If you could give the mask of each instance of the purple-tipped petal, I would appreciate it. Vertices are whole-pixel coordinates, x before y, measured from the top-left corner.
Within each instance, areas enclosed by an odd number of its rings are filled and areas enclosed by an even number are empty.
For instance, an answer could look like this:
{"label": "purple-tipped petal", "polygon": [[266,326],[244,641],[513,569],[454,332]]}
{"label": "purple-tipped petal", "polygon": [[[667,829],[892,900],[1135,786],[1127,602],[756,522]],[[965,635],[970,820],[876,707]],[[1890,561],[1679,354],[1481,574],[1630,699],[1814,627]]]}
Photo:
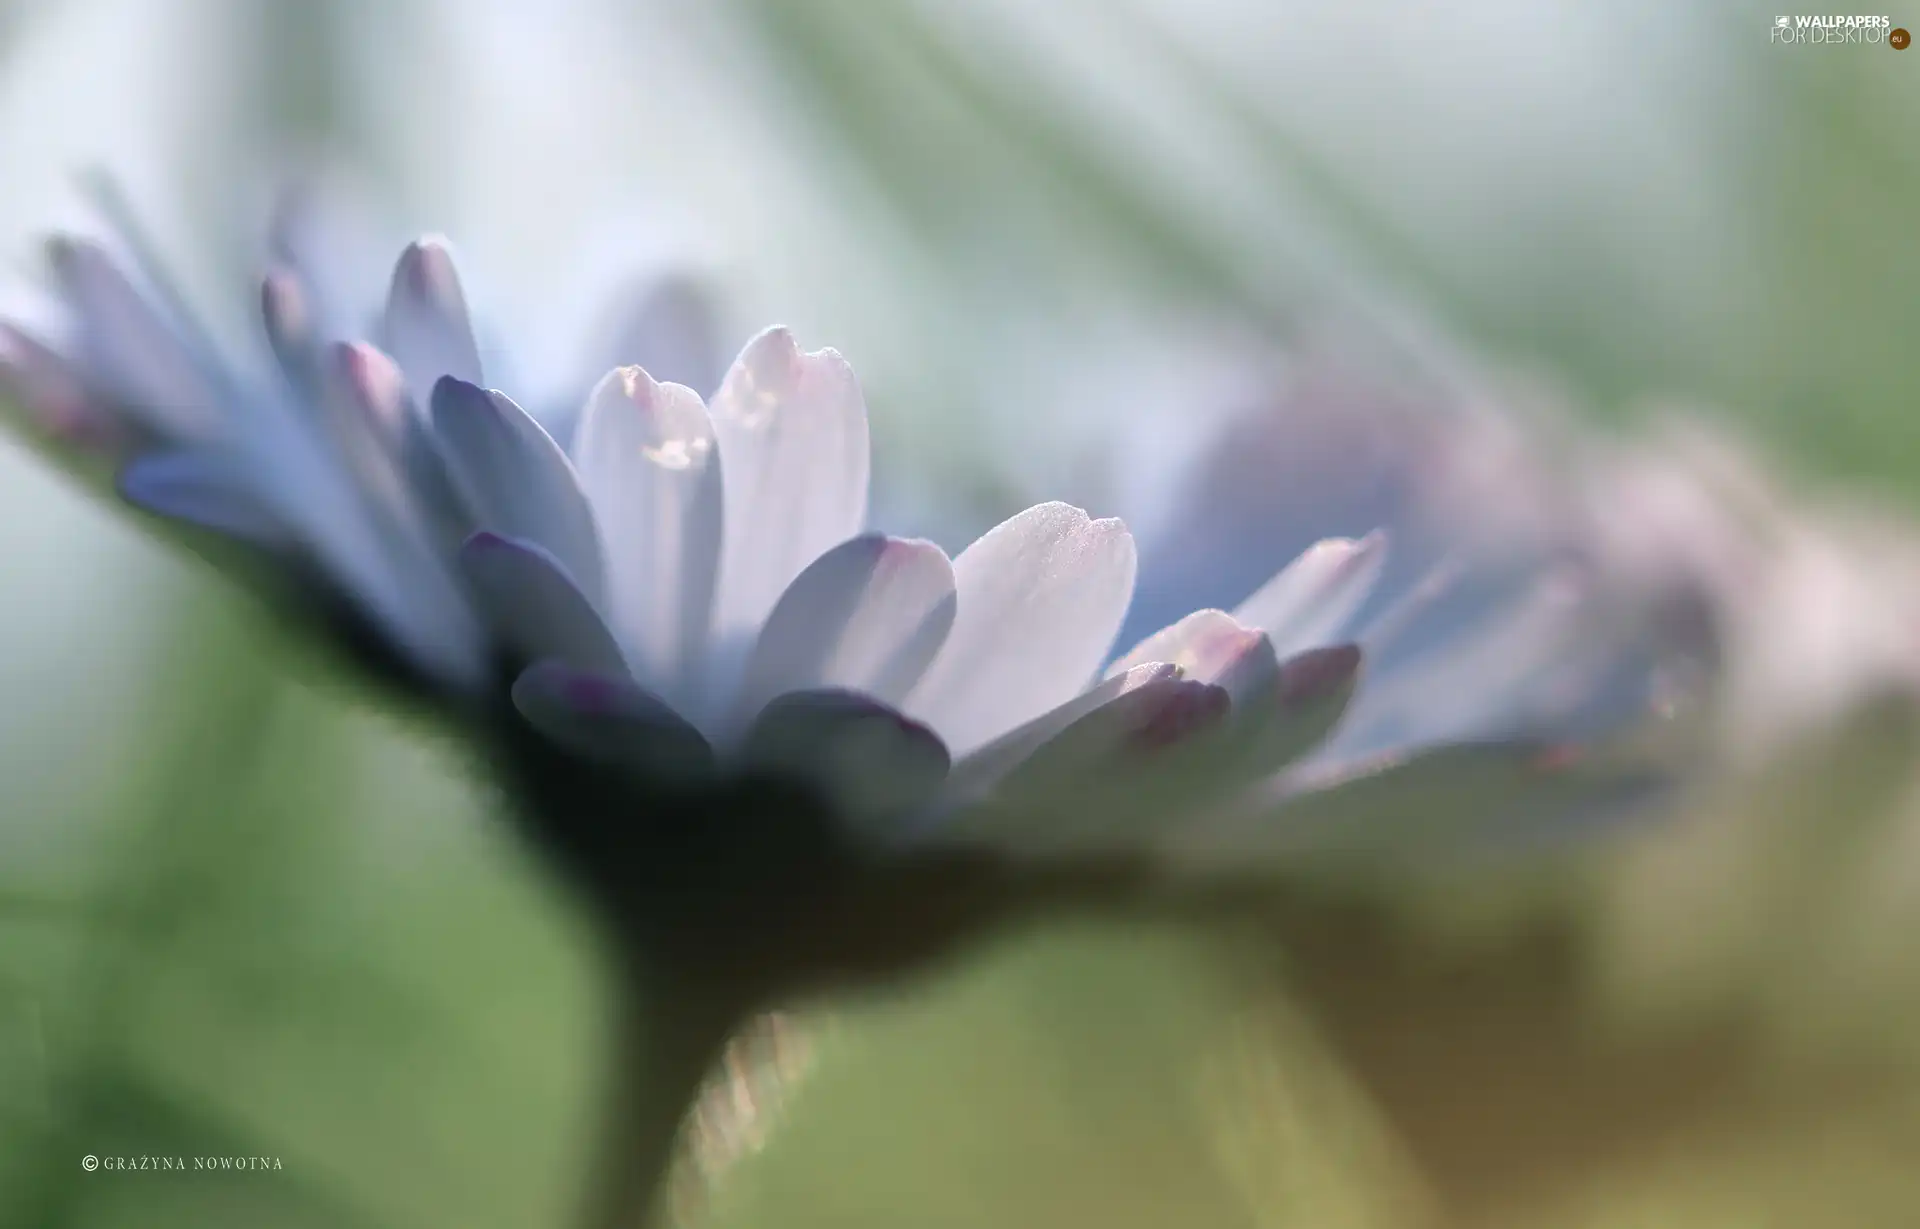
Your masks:
{"label": "purple-tipped petal", "polygon": [[1281,661],[1263,691],[1236,695],[1235,725],[1245,739],[1226,771],[1239,781],[1250,782],[1274,774],[1325,742],[1344,718],[1355,691],[1362,655],[1357,645],[1340,645],[1310,650]]}
{"label": "purple-tipped petal", "polygon": [[981,844],[1022,856],[1050,856],[1078,850],[1115,851],[1135,844],[1139,815],[1161,808],[1173,814],[1205,800],[1179,768],[1192,760],[1191,747],[1209,744],[1230,721],[1231,701],[1221,687],[1143,666],[1145,680],[1081,715],[1044,743],[931,837],[943,843]]}
{"label": "purple-tipped petal", "polygon": [[[1277,664],[1265,634],[1249,631],[1222,616],[1185,622],[1191,634],[1178,645],[1210,679],[1177,676],[1170,664],[1137,665],[1102,686],[1147,676],[1141,684],[1090,710],[1034,751],[984,798],[945,827],[929,836],[942,842],[981,843],[1020,856],[1053,856],[1076,852],[1148,852],[1161,840],[1207,824],[1227,804],[1323,741],[1344,713],[1360,658],[1351,645],[1314,651]],[[956,781],[974,781],[977,770],[970,760],[955,768]]]}
{"label": "purple-tipped petal", "polygon": [[286,269],[272,269],[262,279],[261,296],[262,319],[270,342],[277,353],[284,354],[290,351],[304,352],[315,344],[316,329],[308,294],[295,273]]}
{"label": "purple-tipped petal", "polygon": [[1126,743],[1127,749],[1151,754],[1185,743],[1226,720],[1232,711],[1232,699],[1225,688],[1193,680],[1178,680],[1186,685],[1171,689],[1159,700],[1143,722],[1129,734]]}
{"label": "purple-tipped petal", "polygon": [[715,617],[722,635],[746,634],[763,622],[786,587],[814,559],[864,529],[869,471],[868,425],[864,400],[850,366],[833,350],[801,353],[788,330],[774,327],[750,341],[727,374],[712,401],[712,427],[725,468],[726,554]]}
{"label": "purple-tipped petal", "polygon": [[540,662],[523,671],[512,687],[512,701],[528,723],[557,746],[599,763],[624,766],[650,776],[670,779],[703,777],[713,770],[713,751],[702,735],[666,702],[636,685],[623,674],[582,671],[558,662]]}
{"label": "purple-tipped petal", "polygon": [[163,437],[179,439],[201,436],[216,427],[230,407],[180,332],[147,299],[103,248],[89,241],[64,237],[49,244],[50,258],[57,283],[78,319],[77,366],[122,412]]}
{"label": "purple-tipped petal", "polygon": [[452,553],[472,530],[435,447],[412,403],[401,371],[385,353],[367,343],[336,343],[328,347],[320,371],[320,424],[362,497],[369,499],[396,533],[419,536],[443,552]]}
{"label": "purple-tipped petal", "polygon": [[317,387],[322,341],[309,291],[295,272],[284,267],[268,271],[261,284],[261,313],[263,325],[269,344],[287,377],[302,393],[311,395]]}
{"label": "purple-tipped petal", "polygon": [[959,608],[946,644],[904,707],[935,727],[960,755],[1070,699],[1085,688],[1109,650],[1130,601],[1136,565],[1133,539],[1119,520],[1092,520],[1081,510],[1058,502],[1033,507],[988,532],[953,561]]}
{"label": "purple-tipped petal", "polygon": [[1179,668],[1185,676],[1208,682],[1222,683],[1235,696],[1265,686],[1279,667],[1269,639],[1258,629],[1245,626],[1233,617],[1217,610],[1200,610],[1148,637],[1109,670],[1110,676],[1149,662],[1166,662]]}
{"label": "purple-tipped petal", "polygon": [[1280,662],[1266,634],[1215,623],[1192,639],[1193,676],[1217,685],[1231,697],[1232,718],[1211,737],[1194,742],[1180,772],[1210,778],[1208,791],[1217,797],[1275,772],[1324,741],[1344,715],[1356,683],[1360,654],[1353,645],[1311,650]]}
{"label": "purple-tipped petal", "polygon": [[552,659],[577,669],[624,673],[626,666],[620,647],[592,605],[570,577],[563,563],[538,545],[484,532],[473,535],[459,551],[459,562],[478,603],[500,640],[525,660]]}
{"label": "purple-tipped petal", "polygon": [[1181,677],[1178,668],[1165,663],[1144,663],[1107,679],[1056,708],[1004,734],[956,762],[952,775],[955,795],[968,799],[985,791],[1081,718],[1129,693],[1153,683]]}
{"label": "purple-tipped petal", "polygon": [[682,386],[656,383],[640,368],[621,368],[605,377],[590,396],[573,449],[579,480],[598,523],[605,554],[608,602],[612,621],[633,654],[639,677],[668,697],[684,703],[694,695],[711,632],[723,528],[723,483],[713,426],[700,397]]}
{"label": "purple-tipped petal", "polygon": [[429,237],[410,244],[401,255],[394,270],[383,325],[383,347],[394,356],[417,400],[425,401],[440,378],[447,375],[477,385],[483,383],[481,366],[464,295],[451,256],[443,241]]}
{"label": "purple-tipped petal", "polygon": [[379,348],[367,343],[334,343],[330,348],[327,372],[329,394],[349,429],[370,431],[383,440],[397,437],[411,411],[406,379],[399,365]]}
{"label": "purple-tipped petal", "polygon": [[836,815],[856,830],[879,836],[893,835],[900,819],[928,803],[939,791],[950,765],[946,748],[931,730],[872,698],[836,689],[793,692],[776,698],[757,717],[743,743],[740,757],[745,768],[811,781],[826,794],[836,809]]}
{"label": "purple-tipped petal", "polygon": [[0,321],[0,410],[18,410],[25,420],[23,426],[33,439],[93,458],[111,459],[124,454],[141,432],[125,423],[110,407],[89,396],[77,374],[64,358],[29,334]]}
{"label": "purple-tipped petal", "polygon": [[434,386],[431,406],[432,426],[450,478],[479,529],[538,544],[563,564],[569,577],[594,605],[605,601],[601,545],[593,515],[569,460],[542,428],[504,393],[484,390],[449,376]]}
{"label": "purple-tipped petal", "polygon": [[942,551],[931,543],[864,534],[829,550],[801,573],[778,601],[758,637],[746,667],[739,706],[749,716],[778,694],[830,686],[862,692],[888,704],[897,704],[917,682],[946,639],[955,615],[953,568]]}
{"label": "purple-tipped petal", "polygon": [[1278,685],[1280,701],[1288,706],[1300,706],[1331,698],[1352,690],[1362,658],[1361,648],[1353,643],[1305,650],[1281,663]]}

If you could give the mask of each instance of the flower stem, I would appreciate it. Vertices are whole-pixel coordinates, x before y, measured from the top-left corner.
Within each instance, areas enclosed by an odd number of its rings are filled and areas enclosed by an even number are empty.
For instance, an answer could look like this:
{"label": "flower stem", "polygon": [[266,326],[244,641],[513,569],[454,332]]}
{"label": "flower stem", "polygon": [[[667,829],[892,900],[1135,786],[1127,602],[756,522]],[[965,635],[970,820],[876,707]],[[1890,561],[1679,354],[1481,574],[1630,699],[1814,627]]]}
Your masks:
{"label": "flower stem", "polygon": [[669,1183],[691,1107],[742,1016],[716,989],[658,965],[628,972],[614,999],[605,1113],[584,1222],[588,1229],[658,1229],[672,1223]]}

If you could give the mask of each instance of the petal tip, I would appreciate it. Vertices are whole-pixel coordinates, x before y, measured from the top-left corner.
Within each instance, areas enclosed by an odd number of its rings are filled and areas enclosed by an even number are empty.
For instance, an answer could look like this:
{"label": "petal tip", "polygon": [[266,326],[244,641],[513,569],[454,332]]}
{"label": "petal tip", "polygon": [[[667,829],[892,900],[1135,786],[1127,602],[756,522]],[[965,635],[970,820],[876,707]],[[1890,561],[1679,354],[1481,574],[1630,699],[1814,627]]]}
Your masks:
{"label": "petal tip", "polygon": [[776,323],[765,328],[748,342],[749,349],[765,346],[793,352],[798,352],[798,345],[790,326]]}
{"label": "petal tip", "polygon": [[408,401],[405,377],[397,363],[383,349],[366,342],[335,342],[330,348],[330,357],[335,373],[362,407],[375,412],[377,417],[392,420]]}
{"label": "petal tip", "polygon": [[331,344],[330,351],[341,372],[357,382],[372,379],[400,378],[398,366],[386,352],[371,343],[363,341],[339,341]]}
{"label": "petal tip", "polygon": [[434,382],[428,396],[428,404],[436,420],[448,414],[457,413],[479,406],[492,404],[491,397],[488,391],[473,383],[453,374],[442,374]]}
{"label": "petal tip", "polygon": [[611,715],[621,709],[625,688],[616,680],[598,675],[571,672],[559,682],[558,693],[562,700],[577,712],[592,715]]}
{"label": "petal tip", "polygon": [[630,683],[618,677],[578,669],[556,660],[543,660],[530,665],[519,674],[511,688],[511,696],[515,705],[524,715],[537,720],[556,704],[577,714],[593,716],[611,716],[623,711]]}
{"label": "petal tip", "polygon": [[444,235],[436,233],[425,233],[408,242],[403,249],[400,259],[402,263],[417,266],[431,266],[443,263],[450,266],[452,262],[451,245]]}
{"label": "petal tip", "polygon": [[613,368],[602,379],[596,393],[595,400],[607,397],[617,397],[643,409],[651,409],[658,406],[667,392],[680,386],[657,380],[641,365],[629,364]]}
{"label": "petal tip", "polygon": [[1346,568],[1365,568],[1385,558],[1390,544],[1390,535],[1385,528],[1376,528],[1352,542],[1350,555],[1346,563]]}
{"label": "petal tip", "polygon": [[763,403],[790,395],[802,384],[816,381],[853,383],[852,368],[837,350],[829,348],[803,352],[790,328],[775,324],[753,337],[743,348],[723,386],[732,390],[735,412],[753,421],[764,416],[770,406]]}
{"label": "petal tip", "polygon": [[1034,505],[1012,519],[1032,518],[1050,523],[1050,527],[1064,534],[1087,534],[1100,538],[1132,538],[1131,532],[1121,517],[1094,518],[1085,508],[1063,501],[1053,500]]}
{"label": "petal tip", "polygon": [[95,241],[70,234],[62,233],[49,236],[44,242],[44,250],[48,261],[57,273],[65,275],[81,260],[105,256],[104,252]]}
{"label": "petal tip", "polygon": [[416,301],[449,304],[463,302],[462,289],[450,244],[442,236],[431,234],[417,238],[406,245],[396,262],[393,279],[393,294],[408,296]]}
{"label": "petal tip", "polygon": [[1308,704],[1332,697],[1349,687],[1358,673],[1362,658],[1361,648],[1354,644],[1343,644],[1307,650],[1281,663],[1278,684],[1281,701],[1291,705]]}
{"label": "petal tip", "polygon": [[272,337],[288,341],[301,341],[310,337],[312,332],[311,305],[298,275],[288,268],[275,266],[266,272],[261,282],[261,312]]}
{"label": "petal tip", "polygon": [[513,543],[503,536],[490,530],[480,530],[467,537],[461,547],[462,552],[474,555],[513,549]]}

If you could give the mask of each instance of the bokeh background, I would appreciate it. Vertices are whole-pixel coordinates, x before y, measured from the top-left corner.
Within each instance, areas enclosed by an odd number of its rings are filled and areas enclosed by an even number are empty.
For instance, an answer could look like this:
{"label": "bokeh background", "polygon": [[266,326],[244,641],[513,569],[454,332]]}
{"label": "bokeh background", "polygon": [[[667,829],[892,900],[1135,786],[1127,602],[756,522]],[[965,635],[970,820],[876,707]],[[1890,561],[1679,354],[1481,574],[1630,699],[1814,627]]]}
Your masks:
{"label": "bokeh background", "polygon": [[[1920,51],[1770,45],[1772,11],[1739,2],[1263,4],[1252,0],[547,0],[9,0],[0,7],[0,230],[8,281],[30,275],[36,233],[72,215],[74,171],[102,166],[120,178],[200,304],[238,335],[268,190],[280,172],[323,166],[379,244],[431,229],[454,237],[475,306],[539,384],[590,355],[602,295],[645,272],[690,272],[711,288],[729,346],[773,319],[850,356],[869,393],[888,526],[958,541],[1016,506],[1057,493],[1150,521],[1173,515],[1170,479],[1298,348],[1330,333],[1377,347],[1383,366],[1434,345],[1520,377],[1607,432],[1664,402],[1701,406],[1763,442],[1804,481],[1909,505],[1920,462],[1909,345],[1919,335]],[[517,848],[451,750],[355,705],[242,599],[8,442],[0,447],[0,1224],[31,1229],[178,1226],[530,1227],[567,1224],[589,1147],[601,992],[578,919]],[[1433,1199],[1414,1161],[1299,998],[1209,939],[1160,927],[1083,924],[1006,936],[897,994],[804,1006],[791,1022],[804,1079],[748,1079],[759,1117],[687,1213],[712,1225],[1360,1226],[1411,1223]],[[1835,1121],[1688,1154],[1549,1196],[1498,1224],[1903,1224],[1898,1157],[1879,1129]],[[80,1172],[82,1154],[276,1156],[283,1170],[217,1178]],[[1854,1220],[1825,1221],[1834,1190],[1860,1201]]]}

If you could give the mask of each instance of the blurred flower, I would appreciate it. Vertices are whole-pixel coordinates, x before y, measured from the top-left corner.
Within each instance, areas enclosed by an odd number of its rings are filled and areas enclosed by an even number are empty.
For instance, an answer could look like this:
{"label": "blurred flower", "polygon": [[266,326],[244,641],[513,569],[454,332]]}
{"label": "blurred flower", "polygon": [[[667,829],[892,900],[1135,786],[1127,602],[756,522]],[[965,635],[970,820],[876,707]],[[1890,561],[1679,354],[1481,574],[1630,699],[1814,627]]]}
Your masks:
{"label": "blurred flower", "polygon": [[[1333,735],[1180,854],[1312,868],[1313,891],[1269,894],[1263,948],[1380,1115],[1432,1205],[1387,1223],[1593,1223],[1596,1207],[1688,1223],[1735,1206],[1761,1217],[1798,1198],[1807,1224],[1849,1199],[1868,1221],[1914,1201],[1905,1170],[1871,1183],[1857,1158],[1898,1155],[1911,1138],[1918,1057],[1910,1021],[1920,994],[1908,938],[1920,916],[1914,859],[1920,841],[1920,538],[1909,512],[1797,487],[1705,415],[1664,406],[1622,432],[1575,431],[1540,390],[1497,381],[1463,363],[1409,372],[1392,346],[1313,343],[1264,365],[1218,351],[1250,390],[1187,467],[1161,517],[1140,519],[1140,607],[1216,599],[1317,537],[1384,525],[1395,547],[1349,635],[1367,653],[1368,677]],[[1513,752],[1513,740],[1541,740],[1551,772]],[[1700,1156],[1718,1171],[1695,1191]]]}
{"label": "blurred flower", "polygon": [[1329,737],[1217,814],[1172,831],[1161,852],[1213,866],[1336,855],[1370,867],[1414,869],[1553,846],[1568,836],[1670,813],[1666,802],[1716,774],[1741,771],[1805,737],[1822,737],[1874,699],[1920,683],[1911,529],[1899,517],[1854,508],[1842,515],[1794,493],[1700,415],[1668,412],[1653,426],[1615,439],[1577,430],[1543,389],[1489,374],[1440,345],[1362,330],[1318,333],[1287,354],[1227,328],[1213,344],[1171,348],[1158,331],[1097,355],[1065,376],[1112,428],[1098,444],[1116,471],[1161,442],[1167,427],[1139,409],[1114,414],[1114,389],[1160,386],[1212,389],[1183,421],[1211,424],[1146,491],[1135,478],[1103,484],[1141,531],[1141,576],[1128,624],[1139,633],[1199,601],[1229,599],[1314,541],[1384,530],[1394,545],[1372,584],[1328,636],[1357,643],[1367,659],[1367,678]]}
{"label": "blurred flower", "polygon": [[[1169,327],[1157,318],[1136,336],[1121,334],[1054,377],[1063,417],[1104,424],[1077,457],[1056,458],[1056,478],[1117,503],[1140,532],[1141,574],[1126,626],[1137,637],[1196,604],[1234,602],[1284,561],[1331,543],[1386,538],[1393,546],[1368,560],[1368,582],[1331,607],[1311,638],[1357,644],[1368,664],[1364,683],[1327,737],[1214,812],[1165,831],[1155,849],[1189,866],[1240,867],[1334,853],[1407,866],[1530,847],[1630,815],[1688,766],[1685,719],[1711,681],[1717,643],[1705,621],[1711,567],[1725,566],[1723,542],[1699,539],[1694,555],[1659,571],[1635,565],[1616,531],[1621,517],[1593,472],[1606,452],[1594,441],[1560,428],[1537,394],[1498,385],[1455,358],[1443,365],[1371,330],[1321,333],[1288,352],[1228,324]],[[1138,473],[1144,455],[1161,458],[1165,473]],[[1632,758],[1611,754],[1630,735],[1641,740]],[[1177,422],[1155,411],[1179,396]]]}

